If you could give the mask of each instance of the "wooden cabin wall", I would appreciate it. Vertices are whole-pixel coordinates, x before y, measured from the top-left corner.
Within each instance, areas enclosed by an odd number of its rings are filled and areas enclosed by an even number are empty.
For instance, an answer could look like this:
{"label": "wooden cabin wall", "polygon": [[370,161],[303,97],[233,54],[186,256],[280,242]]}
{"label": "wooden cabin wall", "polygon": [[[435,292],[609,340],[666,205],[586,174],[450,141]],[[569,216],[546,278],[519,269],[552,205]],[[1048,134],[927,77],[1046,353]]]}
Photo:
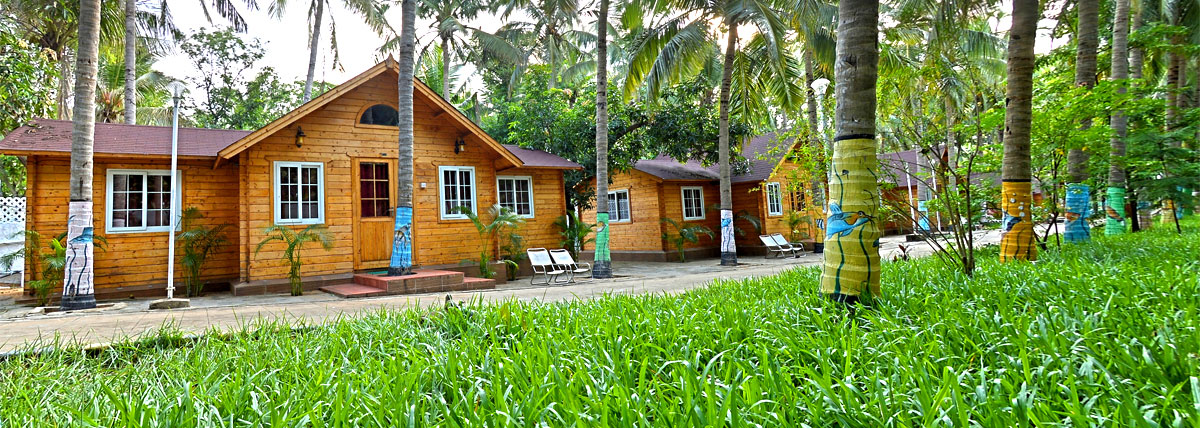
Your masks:
{"label": "wooden cabin wall", "polygon": [[[106,199],[107,173],[109,169],[169,170],[169,161],[165,159],[143,160],[97,157],[95,161],[93,187],[94,231],[108,240],[104,250],[97,248],[95,252],[95,284],[98,295],[112,294],[121,289],[136,289],[165,284],[169,232],[155,232],[111,233],[106,230]],[[205,217],[199,223],[210,226],[228,223],[227,237],[231,243],[209,257],[202,277],[210,281],[235,279],[238,275],[238,239],[233,228],[238,222],[238,178],[235,166],[226,165],[214,170],[212,160],[181,160],[178,165],[181,172],[182,208],[197,207]],[[69,196],[70,157],[30,157],[28,164],[27,228],[41,233],[46,240],[66,231]],[[177,292],[182,295],[186,273],[181,264],[175,269]],[[40,267],[27,266],[30,280],[40,278]],[[180,260],[184,254],[177,243],[176,260]],[[27,264],[33,264],[33,258],[27,258]]]}
{"label": "wooden cabin wall", "polygon": [[[663,229],[660,221],[667,206],[661,204],[663,189],[659,181],[651,175],[635,170],[613,174],[612,182],[609,186],[610,191],[629,190],[631,222],[610,222],[610,251],[664,251],[664,245],[661,235]],[[583,212],[583,220],[590,223],[595,221],[597,211],[593,208]],[[587,244],[584,249],[590,250],[595,249],[594,244]]]}
{"label": "wooden cabin wall", "polygon": [[[709,206],[720,205],[719,183],[708,181],[699,182],[663,182],[662,187],[662,201],[663,213],[661,217],[670,218],[682,224],[699,225],[705,226],[714,233],[712,238],[701,234],[697,243],[685,243],[685,248],[714,248],[720,246],[720,210],[708,211]],[[703,191],[705,217],[701,220],[684,220],[683,216],[682,193],[682,187],[701,187]],[[670,225],[662,224],[663,232],[670,234],[676,234],[675,229]],[[667,240],[664,249],[675,251],[674,245]]]}
{"label": "wooden cabin wall", "polygon": [[[761,224],[765,223],[767,219],[765,205],[765,194],[761,191],[759,183],[752,182],[750,183],[734,183],[731,188],[733,199],[733,210],[735,214],[744,211],[758,218]],[[741,236],[735,236],[735,242],[739,248],[759,247],[763,245],[759,238],[759,234],[766,233],[761,230],[756,230],[746,220],[739,220],[735,218],[735,222],[745,233]]]}
{"label": "wooden cabin wall", "polygon": [[[811,187],[812,181],[807,171],[802,170],[801,166],[789,160],[784,160],[766,182],[780,182],[783,210],[785,215],[791,211],[794,203],[793,196],[789,186],[802,186],[807,189]],[[809,217],[807,222],[801,225],[799,230],[811,240],[818,232],[812,223],[816,220],[824,217],[820,207],[813,203],[812,195],[807,192],[802,195],[804,202],[803,213]],[[767,216],[764,225],[764,234],[779,233],[790,239],[791,232],[784,221],[784,214],[775,216]],[[759,192],[762,194],[763,212],[766,213],[766,192]]]}
{"label": "wooden cabin wall", "polygon": [[[398,155],[398,127],[358,124],[361,111],[377,103],[395,106],[396,78],[388,72],[367,82],[265,139],[237,156],[249,183],[245,196],[243,252],[247,261],[243,279],[247,281],[285,278],[289,269],[280,259],[284,246],[275,242],[256,254],[253,249],[266,237],[264,229],[274,223],[274,161],[321,162],[324,166],[325,225],[333,237],[333,249],[326,251],[313,243],[303,249],[303,276],[354,272],[354,205],[354,160],[396,159]],[[496,175],[530,175],[534,180],[535,218],[526,222],[527,244],[533,246],[558,247],[558,233],[552,222],[565,212],[562,172],[556,169],[510,169],[496,172],[499,155],[479,138],[458,127],[448,113],[442,112],[418,92],[414,97],[414,263],[419,266],[457,264],[464,260],[477,259],[481,246],[496,249],[496,242],[482,242],[470,220],[440,219],[438,166],[471,166],[475,168],[476,209],[486,218],[487,210],[497,202]],[[296,127],[302,127],[306,135],[302,148],[295,146]],[[454,153],[455,141],[461,137],[466,140],[466,152]],[[391,170],[393,191],[397,174]]]}

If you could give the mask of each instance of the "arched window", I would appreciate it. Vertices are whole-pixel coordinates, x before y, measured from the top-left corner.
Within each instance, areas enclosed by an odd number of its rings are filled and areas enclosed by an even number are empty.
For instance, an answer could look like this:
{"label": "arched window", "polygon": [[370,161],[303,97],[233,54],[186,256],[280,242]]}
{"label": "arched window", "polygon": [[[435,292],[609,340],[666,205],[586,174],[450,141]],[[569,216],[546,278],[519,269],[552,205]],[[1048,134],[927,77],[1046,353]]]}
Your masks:
{"label": "arched window", "polygon": [[361,124],[373,125],[398,126],[398,111],[390,106],[382,104],[377,104],[364,111],[360,120]]}

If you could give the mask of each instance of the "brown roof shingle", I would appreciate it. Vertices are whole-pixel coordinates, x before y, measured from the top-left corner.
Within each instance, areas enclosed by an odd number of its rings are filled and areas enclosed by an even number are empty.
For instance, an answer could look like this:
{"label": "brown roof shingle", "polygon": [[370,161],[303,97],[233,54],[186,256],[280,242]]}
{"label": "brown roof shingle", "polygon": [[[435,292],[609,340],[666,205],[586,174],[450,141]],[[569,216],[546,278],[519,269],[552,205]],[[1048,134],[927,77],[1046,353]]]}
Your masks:
{"label": "brown roof shingle", "polygon": [[516,145],[503,144],[503,147],[513,154],[523,163],[525,167],[546,168],[582,169],[581,165],[558,156],[544,151],[532,149],[522,148]]}
{"label": "brown roof shingle", "polygon": [[[102,154],[133,155],[154,155],[169,156],[171,148],[171,127],[105,123],[95,123],[94,152]],[[73,125],[71,121],[43,119],[33,119],[27,124],[17,128],[0,140],[0,152],[8,153],[31,152],[71,152],[71,134]],[[219,151],[250,133],[242,130],[224,130],[180,127],[179,132],[179,156],[215,157]]]}
{"label": "brown roof shingle", "polygon": [[[775,167],[786,154],[792,143],[793,139],[778,139],[775,133],[768,133],[751,139],[744,144],[740,153],[750,162],[749,170],[744,173],[733,176],[731,181],[735,183],[758,182],[769,178]],[[664,180],[720,180],[719,165],[704,166],[697,160],[693,159],[681,163],[669,157],[661,155],[653,159],[637,161],[632,168],[649,174]]]}

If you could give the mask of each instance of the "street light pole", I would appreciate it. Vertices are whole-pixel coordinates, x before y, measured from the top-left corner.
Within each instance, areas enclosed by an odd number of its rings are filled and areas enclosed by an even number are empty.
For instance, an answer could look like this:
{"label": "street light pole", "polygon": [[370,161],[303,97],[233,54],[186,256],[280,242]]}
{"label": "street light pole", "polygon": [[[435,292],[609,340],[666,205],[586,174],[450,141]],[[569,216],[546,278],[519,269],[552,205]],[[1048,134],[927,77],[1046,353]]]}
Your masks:
{"label": "street light pole", "polygon": [[168,249],[166,299],[151,302],[150,309],[168,309],[188,307],[190,303],[185,299],[174,299],[175,236],[179,215],[177,207],[180,187],[178,183],[177,163],[178,149],[178,122],[180,101],[187,87],[180,82],[176,81],[166,85],[173,97],[173,111],[172,120],[169,205],[169,236]]}

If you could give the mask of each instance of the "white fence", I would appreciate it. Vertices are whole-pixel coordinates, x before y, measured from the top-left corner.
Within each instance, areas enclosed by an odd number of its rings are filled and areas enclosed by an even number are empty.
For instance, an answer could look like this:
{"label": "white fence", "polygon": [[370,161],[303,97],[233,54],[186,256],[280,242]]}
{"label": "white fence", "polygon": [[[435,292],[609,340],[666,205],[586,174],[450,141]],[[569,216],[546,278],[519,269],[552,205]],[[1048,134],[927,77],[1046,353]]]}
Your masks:
{"label": "white fence", "polygon": [[[0,197],[0,256],[11,254],[20,250],[24,245],[24,231],[26,227],[26,199],[22,197]],[[11,266],[6,269],[4,265],[0,265],[0,272],[24,271],[24,258],[18,257],[13,262]],[[18,277],[16,281],[21,281]]]}

